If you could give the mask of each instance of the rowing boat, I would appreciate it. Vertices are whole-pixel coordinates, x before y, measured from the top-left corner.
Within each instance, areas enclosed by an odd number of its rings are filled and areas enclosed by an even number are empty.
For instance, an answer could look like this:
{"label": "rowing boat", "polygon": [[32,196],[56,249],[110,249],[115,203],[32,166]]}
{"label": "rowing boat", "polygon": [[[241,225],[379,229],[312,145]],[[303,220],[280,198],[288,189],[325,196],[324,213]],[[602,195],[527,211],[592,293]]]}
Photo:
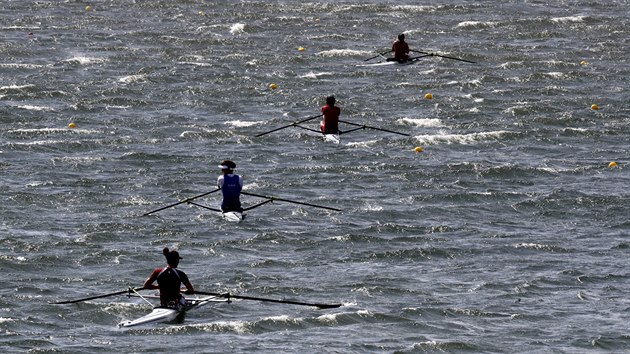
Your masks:
{"label": "rowing boat", "polygon": [[233,222],[237,223],[242,221],[245,217],[245,216],[242,212],[236,211],[229,211],[227,212],[222,212],[221,214],[224,220],[225,220],[229,222]]}
{"label": "rowing boat", "polygon": [[183,319],[185,313],[193,309],[204,305],[210,302],[226,302],[228,299],[221,299],[216,296],[210,296],[206,297],[186,300],[186,304],[177,308],[157,306],[150,313],[134,320],[129,320],[123,321],[118,324],[119,327],[132,327],[152,323],[157,323],[172,322],[178,319]]}
{"label": "rowing boat", "polygon": [[339,144],[340,142],[340,138],[339,134],[323,134],[323,138],[325,142],[330,142],[335,144]]}
{"label": "rowing boat", "polygon": [[358,67],[368,67],[389,66],[393,65],[400,66],[405,66],[414,64],[418,62],[420,58],[413,58],[403,62],[395,61],[386,61],[368,64],[361,64],[355,65]]}

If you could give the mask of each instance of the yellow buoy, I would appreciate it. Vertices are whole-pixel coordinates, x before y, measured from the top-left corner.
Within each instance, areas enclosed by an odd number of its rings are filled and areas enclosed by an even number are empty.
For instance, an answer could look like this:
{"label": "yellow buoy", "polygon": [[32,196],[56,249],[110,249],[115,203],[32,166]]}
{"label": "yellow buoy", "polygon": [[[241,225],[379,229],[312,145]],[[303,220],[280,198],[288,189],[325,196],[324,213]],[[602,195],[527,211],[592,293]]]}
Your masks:
{"label": "yellow buoy", "polygon": [[617,163],[613,161],[609,163],[608,166],[609,168],[613,168],[617,167]]}
{"label": "yellow buoy", "polygon": [[592,110],[598,110],[599,108],[600,107],[596,104],[592,104],[591,107]]}
{"label": "yellow buoy", "polygon": [[270,90],[271,89],[275,89],[273,90],[277,89],[278,86],[275,84],[273,83],[269,85]]}
{"label": "yellow buoy", "polygon": [[68,124],[68,128],[72,129],[76,128],[76,124],[73,122],[72,122]]}
{"label": "yellow buoy", "polygon": [[419,153],[424,151],[423,147],[417,146],[419,147],[415,147],[414,151],[415,149],[415,152]]}
{"label": "yellow buoy", "polygon": [[85,7],[86,12],[87,11],[91,11],[91,5],[90,7],[89,5]]}
{"label": "yellow buoy", "polygon": [[299,51],[305,51],[305,48],[304,47],[300,47],[296,49]]}
{"label": "yellow buoy", "polygon": [[580,60],[580,65],[586,65],[589,63],[587,61],[583,60],[581,62]]}
{"label": "yellow buoy", "polygon": [[433,97],[431,93],[428,93],[424,95],[424,98],[428,100],[431,100]]}

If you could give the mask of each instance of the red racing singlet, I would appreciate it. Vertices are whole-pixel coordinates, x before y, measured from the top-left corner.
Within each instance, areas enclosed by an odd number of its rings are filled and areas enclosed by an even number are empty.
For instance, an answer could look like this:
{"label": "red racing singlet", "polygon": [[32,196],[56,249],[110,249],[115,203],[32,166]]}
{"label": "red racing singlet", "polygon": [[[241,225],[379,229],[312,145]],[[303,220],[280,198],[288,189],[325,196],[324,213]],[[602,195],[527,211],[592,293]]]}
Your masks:
{"label": "red racing singlet", "polygon": [[321,131],[325,134],[338,134],[338,127],[340,112],[340,108],[333,106],[326,105],[322,107],[322,112],[324,119],[321,123],[320,127]]}

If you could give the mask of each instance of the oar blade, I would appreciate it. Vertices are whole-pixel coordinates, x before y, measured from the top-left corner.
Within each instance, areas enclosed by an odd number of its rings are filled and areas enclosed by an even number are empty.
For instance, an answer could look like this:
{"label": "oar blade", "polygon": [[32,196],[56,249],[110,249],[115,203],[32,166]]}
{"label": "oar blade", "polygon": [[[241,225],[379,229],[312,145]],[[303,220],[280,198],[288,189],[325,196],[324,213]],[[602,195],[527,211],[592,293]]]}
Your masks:
{"label": "oar blade", "polygon": [[338,308],[342,306],[342,304],[315,304],[313,305],[317,307],[320,309],[327,309]]}

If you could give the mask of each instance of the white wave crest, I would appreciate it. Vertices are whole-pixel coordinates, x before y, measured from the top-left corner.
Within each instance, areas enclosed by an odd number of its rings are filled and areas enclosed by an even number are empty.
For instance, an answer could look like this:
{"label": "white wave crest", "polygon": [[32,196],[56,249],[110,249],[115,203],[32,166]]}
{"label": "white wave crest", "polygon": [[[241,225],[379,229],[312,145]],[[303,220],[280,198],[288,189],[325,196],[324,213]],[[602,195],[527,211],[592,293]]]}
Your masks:
{"label": "white wave crest", "polygon": [[309,73],[298,76],[300,78],[307,78],[316,79],[321,76],[331,76],[335,74],[331,72],[323,72],[319,73],[309,72]]}
{"label": "white wave crest", "polygon": [[415,139],[424,144],[433,144],[433,145],[442,143],[451,144],[473,144],[477,142],[482,142],[494,140],[499,140],[504,135],[509,133],[509,131],[495,131],[493,132],[485,132],[466,134],[454,134],[432,135],[425,135],[415,136]]}
{"label": "white wave crest", "polygon": [[248,127],[256,125],[262,124],[265,122],[259,121],[245,121],[236,120],[232,121],[227,121],[223,124],[230,125],[237,127]]}
{"label": "white wave crest", "polygon": [[575,16],[559,17],[551,18],[551,21],[558,23],[577,22],[583,22],[586,17],[586,16],[581,15],[579,16]]}
{"label": "white wave crest", "polygon": [[497,27],[497,22],[487,21],[464,21],[459,23],[456,27],[465,28],[474,28],[472,27],[479,28]]}
{"label": "white wave crest", "polygon": [[125,76],[119,79],[119,82],[127,83],[138,82],[146,81],[146,75],[142,74],[139,74],[135,75],[131,75]]}
{"label": "white wave crest", "polygon": [[54,110],[50,107],[42,106],[26,105],[22,105],[20,106],[16,106],[19,108],[28,110],[39,111],[50,111]]}
{"label": "white wave crest", "polygon": [[361,51],[349,49],[331,49],[333,50],[328,50],[316,53],[317,56],[331,57],[354,56],[361,56],[373,54],[373,52],[367,51]]}
{"label": "white wave crest", "polygon": [[229,32],[233,35],[241,34],[245,32],[245,24],[241,23],[236,23],[231,26]]}
{"label": "white wave crest", "polygon": [[444,127],[444,125],[440,119],[420,119],[406,118],[402,118],[397,121],[397,122],[402,124],[405,125],[409,125],[421,127]]}

